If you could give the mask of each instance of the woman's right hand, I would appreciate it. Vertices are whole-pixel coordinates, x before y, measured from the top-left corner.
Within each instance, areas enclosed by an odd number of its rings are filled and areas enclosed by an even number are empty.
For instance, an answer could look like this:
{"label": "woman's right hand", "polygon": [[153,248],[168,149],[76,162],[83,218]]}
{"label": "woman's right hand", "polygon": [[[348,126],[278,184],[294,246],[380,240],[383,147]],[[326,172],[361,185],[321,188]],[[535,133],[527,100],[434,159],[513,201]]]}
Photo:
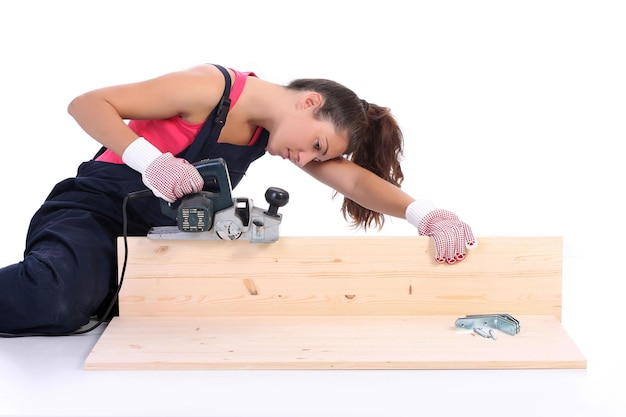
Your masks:
{"label": "woman's right hand", "polygon": [[196,168],[186,160],[174,157],[170,152],[162,153],[153,145],[145,139],[140,137],[130,144],[122,155],[123,162],[141,174],[144,184],[159,198],[171,203],[185,195],[201,191],[204,185],[204,180]]}

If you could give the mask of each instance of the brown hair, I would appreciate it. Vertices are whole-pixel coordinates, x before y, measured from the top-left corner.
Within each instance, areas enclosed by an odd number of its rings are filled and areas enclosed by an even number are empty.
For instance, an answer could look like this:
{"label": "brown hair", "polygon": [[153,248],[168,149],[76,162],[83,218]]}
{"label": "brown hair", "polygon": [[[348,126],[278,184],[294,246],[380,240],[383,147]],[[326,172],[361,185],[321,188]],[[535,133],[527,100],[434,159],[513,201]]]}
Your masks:
{"label": "brown hair", "polygon": [[[314,91],[320,93],[324,99],[322,106],[318,109],[316,116],[322,119],[331,121],[338,131],[346,132],[351,141],[345,154],[351,161],[375,174],[394,185],[399,187],[404,178],[400,163],[403,152],[403,138],[401,130],[389,109],[361,100],[353,91],[342,85],[333,81],[322,79],[299,79],[290,83],[287,88],[305,91]],[[384,225],[384,214],[368,210],[348,198],[344,198],[341,211],[346,220],[350,217],[352,226],[366,228],[375,226],[379,229]]]}

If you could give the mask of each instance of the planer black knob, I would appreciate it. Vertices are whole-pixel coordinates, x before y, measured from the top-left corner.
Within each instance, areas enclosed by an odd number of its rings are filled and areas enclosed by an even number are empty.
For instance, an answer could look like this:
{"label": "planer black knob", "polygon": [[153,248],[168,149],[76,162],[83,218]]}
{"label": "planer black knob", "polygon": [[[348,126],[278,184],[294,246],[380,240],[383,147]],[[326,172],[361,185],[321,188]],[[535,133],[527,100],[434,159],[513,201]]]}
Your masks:
{"label": "planer black knob", "polygon": [[269,208],[265,213],[270,216],[275,217],[279,217],[278,208],[286,205],[289,200],[289,196],[288,192],[280,188],[274,187],[269,187],[265,194],[265,199],[269,204]]}

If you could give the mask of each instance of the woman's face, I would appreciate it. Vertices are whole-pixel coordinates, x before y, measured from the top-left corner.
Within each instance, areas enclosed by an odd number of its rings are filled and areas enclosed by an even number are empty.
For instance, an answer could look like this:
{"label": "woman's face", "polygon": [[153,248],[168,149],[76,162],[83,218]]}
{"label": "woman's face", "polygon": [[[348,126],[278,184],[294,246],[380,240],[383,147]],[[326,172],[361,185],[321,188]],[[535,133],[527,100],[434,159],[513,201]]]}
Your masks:
{"label": "woman's face", "polygon": [[342,134],[336,131],[335,127],[330,121],[317,119],[313,116],[314,106],[308,107],[304,106],[285,119],[271,132],[266,149],[269,154],[278,156],[291,161],[301,167],[313,160],[324,161],[336,158],[344,154],[348,148],[349,140],[346,134]]}

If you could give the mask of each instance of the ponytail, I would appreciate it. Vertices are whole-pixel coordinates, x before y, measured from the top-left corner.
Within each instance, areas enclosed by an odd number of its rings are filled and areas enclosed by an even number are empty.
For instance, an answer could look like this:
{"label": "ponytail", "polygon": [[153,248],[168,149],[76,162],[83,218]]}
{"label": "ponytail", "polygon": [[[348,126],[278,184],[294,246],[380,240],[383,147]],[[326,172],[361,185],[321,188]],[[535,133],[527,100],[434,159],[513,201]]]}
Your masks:
{"label": "ponytail", "polygon": [[[387,108],[363,101],[363,106],[366,112],[368,123],[361,136],[357,139],[352,141],[347,153],[350,160],[396,186],[400,186],[404,178],[400,162],[403,155],[403,136],[397,123]],[[350,216],[352,226],[366,228],[374,226],[380,229],[384,223],[384,214],[372,211],[361,206],[348,198],[344,198],[341,210],[346,221]]]}

